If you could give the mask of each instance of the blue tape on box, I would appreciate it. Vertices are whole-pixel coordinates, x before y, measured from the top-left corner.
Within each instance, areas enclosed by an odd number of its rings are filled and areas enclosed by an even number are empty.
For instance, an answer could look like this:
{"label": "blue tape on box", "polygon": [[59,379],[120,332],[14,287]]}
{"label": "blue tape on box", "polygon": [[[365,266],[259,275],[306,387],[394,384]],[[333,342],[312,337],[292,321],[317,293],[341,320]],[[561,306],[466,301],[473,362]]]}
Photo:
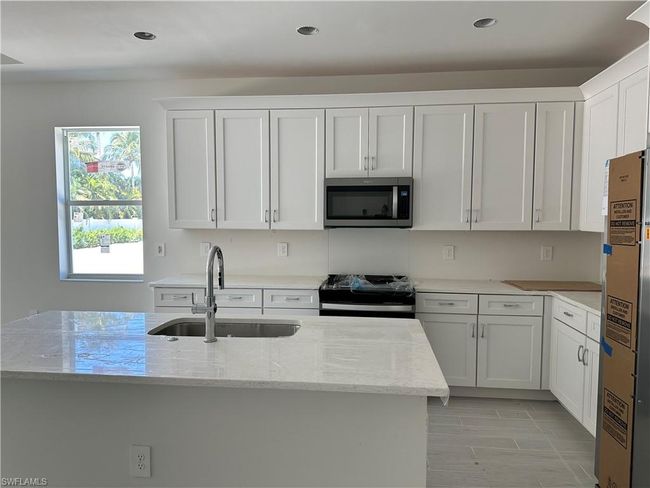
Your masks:
{"label": "blue tape on box", "polygon": [[612,357],[613,351],[613,349],[611,345],[605,340],[604,336],[601,336],[601,340],[600,343],[601,347],[606,354],[610,357]]}
{"label": "blue tape on box", "polygon": [[612,255],[612,246],[609,244],[603,244],[603,253],[606,255]]}

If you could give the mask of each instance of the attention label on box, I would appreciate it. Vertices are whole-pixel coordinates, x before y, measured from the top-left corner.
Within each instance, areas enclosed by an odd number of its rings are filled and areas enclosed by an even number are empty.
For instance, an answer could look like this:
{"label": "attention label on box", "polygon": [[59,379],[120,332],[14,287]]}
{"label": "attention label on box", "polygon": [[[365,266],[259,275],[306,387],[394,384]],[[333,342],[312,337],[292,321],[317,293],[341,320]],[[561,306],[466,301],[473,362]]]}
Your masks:
{"label": "attention label on box", "polygon": [[610,390],[605,387],[603,402],[603,429],[624,448],[627,448],[628,419],[629,405]]}
{"label": "attention label on box", "polygon": [[633,311],[633,303],[608,295],[607,299],[606,332],[607,337],[627,347],[631,347]]}
{"label": "attention label on box", "polygon": [[626,200],[622,201],[610,202],[609,225],[609,243],[615,245],[625,245],[629,246],[636,245],[637,205],[637,200]]}

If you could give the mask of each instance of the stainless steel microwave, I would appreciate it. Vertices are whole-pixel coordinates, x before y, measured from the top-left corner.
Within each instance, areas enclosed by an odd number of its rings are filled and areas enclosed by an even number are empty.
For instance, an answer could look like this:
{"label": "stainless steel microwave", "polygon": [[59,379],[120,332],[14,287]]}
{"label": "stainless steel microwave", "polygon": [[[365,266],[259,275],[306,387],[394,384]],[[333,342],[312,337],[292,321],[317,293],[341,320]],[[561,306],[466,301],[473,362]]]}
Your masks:
{"label": "stainless steel microwave", "polygon": [[325,201],[324,205],[325,213],[324,224],[325,228],[340,227],[385,227],[408,228],[412,227],[412,196],[413,178],[381,178],[329,178],[325,180]]}

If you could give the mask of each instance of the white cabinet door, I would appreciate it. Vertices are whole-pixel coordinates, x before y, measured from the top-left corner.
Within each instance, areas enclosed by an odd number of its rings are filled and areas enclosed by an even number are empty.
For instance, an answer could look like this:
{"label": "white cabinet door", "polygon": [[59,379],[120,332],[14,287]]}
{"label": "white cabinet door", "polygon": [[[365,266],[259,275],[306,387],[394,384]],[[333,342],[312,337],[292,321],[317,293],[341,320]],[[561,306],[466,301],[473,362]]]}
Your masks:
{"label": "white cabinet door", "polygon": [[585,369],[583,399],[583,413],[582,422],[585,428],[594,436],[596,435],[597,425],[598,401],[599,353],[599,343],[591,339],[587,339],[586,344],[586,349],[584,353],[584,365]]}
{"label": "white cabinet door", "polygon": [[218,110],[216,114],[217,178],[217,227],[233,229],[269,229],[269,115],[267,110]]}
{"label": "white cabinet door", "polygon": [[344,177],[360,177],[367,176],[369,164],[368,151],[368,108],[348,108],[344,109],[326,109],[326,174],[327,178]]}
{"label": "white cabinet door", "polygon": [[459,105],[455,106],[424,106],[415,108],[414,161],[414,230],[470,230],[473,131],[474,109],[472,105]]}
{"label": "white cabinet door", "polygon": [[214,130],[214,111],[167,111],[167,145],[169,220],[170,228],[215,228],[216,224],[215,207],[215,153]]}
{"label": "white cabinet door", "polygon": [[473,168],[472,229],[481,230],[531,230],[534,147],[534,125],[535,103],[513,103],[511,104],[492,104],[476,105],[475,111],[474,159]]}
{"label": "white cabinet door", "polygon": [[421,323],[448,384],[454,386],[476,386],[476,315],[448,314],[417,314],[416,317]]}
{"label": "white cabinet door", "polygon": [[533,224],[533,230],[569,230],[571,214],[571,190],[572,180],[574,125],[574,102],[553,102],[551,103],[538,103],[536,118]]}
{"label": "white cabinet door", "polygon": [[622,80],[619,84],[619,100],[617,154],[619,156],[646,149],[648,98],[648,71],[647,67]]}
{"label": "white cabinet door", "polygon": [[602,232],[604,227],[604,220],[602,213],[606,161],[616,156],[617,144],[618,92],[618,87],[614,85],[586,101],[584,108],[582,164],[580,230],[587,231]]}
{"label": "white cabinet door", "polygon": [[271,228],[276,229],[323,229],[324,151],[324,110],[279,110],[271,112]]}
{"label": "white cabinet door", "polygon": [[542,322],[542,317],[492,316],[479,315],[478,335],[477,386],[485,387],[531,389],[539,389],[541,384]]}
{"label": "white cabinet door", "polygon": [[585,336],[557,319],[553,319],[551,325],[550,374],[550,387],[551,391],[569,412],[580,421],[582,421],[583,409],[584,367],[581,360],[585,342]]}
{"label": "white cabinet door", "polygon": [[413,107],[385,107],[369,109],[369,156],[370,160],[369,169],[370,176],[377,177],[410,177],[412,173],[412,166],[413,116]]}

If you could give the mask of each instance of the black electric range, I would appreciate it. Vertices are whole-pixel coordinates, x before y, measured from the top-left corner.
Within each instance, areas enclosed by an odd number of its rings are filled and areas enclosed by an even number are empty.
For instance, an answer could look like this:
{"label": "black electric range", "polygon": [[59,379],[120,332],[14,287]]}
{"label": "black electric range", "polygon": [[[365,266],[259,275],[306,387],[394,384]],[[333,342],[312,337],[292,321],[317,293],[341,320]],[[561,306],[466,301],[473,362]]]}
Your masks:
{"label": "black electric range", "polygon": [[359,316],[380,317],[415,318],[415,290],[411,281],[405,276],[386,275],[332,274],[319,287],[320,316]]}

